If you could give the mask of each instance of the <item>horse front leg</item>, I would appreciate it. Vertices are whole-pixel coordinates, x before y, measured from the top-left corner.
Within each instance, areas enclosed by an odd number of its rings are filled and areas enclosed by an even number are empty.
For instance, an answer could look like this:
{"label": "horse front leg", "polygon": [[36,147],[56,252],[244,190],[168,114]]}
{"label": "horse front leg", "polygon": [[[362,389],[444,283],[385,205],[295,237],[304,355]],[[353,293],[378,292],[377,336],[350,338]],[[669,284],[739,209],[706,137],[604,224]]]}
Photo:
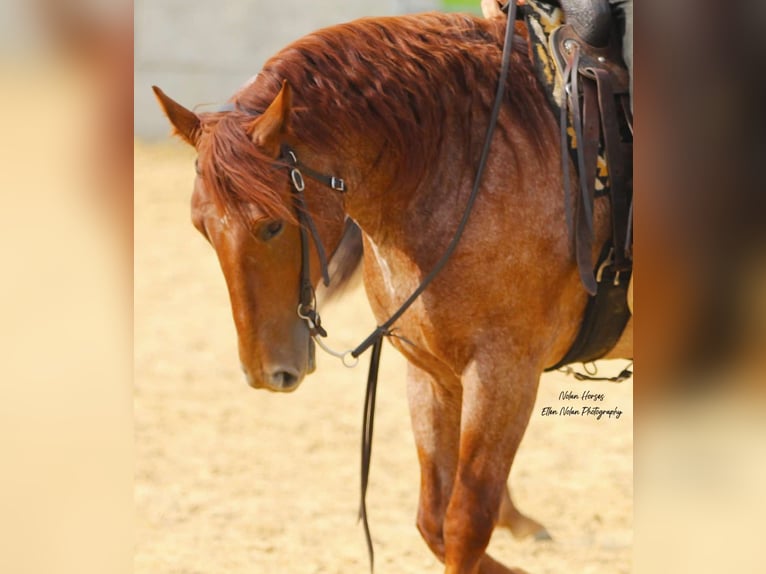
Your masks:
{"label": "horse front leg", "polygon": [[466,370],[462,378],[461,434],[456,474],[444,524],[445,556],[445,574],[506,574],[523,572],[508,568],[491,558],[485,551],[498,518],[499,508],[506,486],[511,465],[531,415],[539,378],[532,365],[525,365],[521,356],[515,362],[506,353],[488,353],[485,357],[475,359]]}
{"label": "horse front leg", "polygon": [[461,391],[459,378],[442,373],[438,379],[410,363],[408,367],[407,386],[410,414],[421,473],[417,526],[423,538],[433,553],[440,561],[444,562],[444,539],[443,524],[457,466],[460,430]]}

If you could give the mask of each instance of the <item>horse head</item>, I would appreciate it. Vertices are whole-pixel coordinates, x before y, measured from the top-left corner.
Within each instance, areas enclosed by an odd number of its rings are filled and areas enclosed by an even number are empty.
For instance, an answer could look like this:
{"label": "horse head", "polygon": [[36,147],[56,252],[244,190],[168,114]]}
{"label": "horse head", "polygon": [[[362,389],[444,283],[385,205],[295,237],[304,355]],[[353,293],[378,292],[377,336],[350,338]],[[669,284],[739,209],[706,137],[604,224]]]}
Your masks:
{"label": "horse head", "polygon": [[[312,334],[309,324],[299,313],[303,260],[301,225],[305,225],[291,191],[291,168],[283,162],[282,150],[285,144],[296,150],[303,150],[289,132],[291,88],[284,82],[281,89],[264,112],[256,115],[238,110],[197,115],[171,99],[155,86],[155,93],[176,134],[198,151],[197,172],[191,202],[192,223],[214,248],[226,281],[237,334],[241,366],[249,386],[280,392],[292,392],[315,367]],[[335,252],[345,235],[342,202],[334,193],[322,194],[312,187],[320,184],[305,177],[305,209],[316,223],[317,240]],[[322,272],[316,243],[307,255],[312,294]],[[340,270],[341,275],[350,275],[346,270]]]}

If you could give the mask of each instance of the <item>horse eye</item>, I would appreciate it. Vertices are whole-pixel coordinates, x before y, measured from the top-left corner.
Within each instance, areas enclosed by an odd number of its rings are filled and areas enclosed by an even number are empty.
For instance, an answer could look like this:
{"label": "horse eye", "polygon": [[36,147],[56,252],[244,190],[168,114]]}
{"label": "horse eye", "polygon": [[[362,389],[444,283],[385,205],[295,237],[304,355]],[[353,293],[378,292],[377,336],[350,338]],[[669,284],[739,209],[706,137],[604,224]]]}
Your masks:
{"label": "horse eye", "polygon": [[261,238],[265,241],[272,239],[275,237],[283,230],[284,224],[281,220],[273,220],[264,225],[261,229],[260,234]]}

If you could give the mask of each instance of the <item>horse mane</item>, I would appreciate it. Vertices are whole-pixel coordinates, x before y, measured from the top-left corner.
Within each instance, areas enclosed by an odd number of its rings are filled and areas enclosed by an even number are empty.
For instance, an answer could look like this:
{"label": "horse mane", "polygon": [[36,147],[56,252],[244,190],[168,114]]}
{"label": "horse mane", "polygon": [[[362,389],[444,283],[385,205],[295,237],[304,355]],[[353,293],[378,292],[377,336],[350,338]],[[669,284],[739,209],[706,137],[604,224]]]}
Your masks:
{"label": "horse mane", "polygon": [[[288,123],[288,134],[315,152],[342,159],[344,150],[353,150],[362,133],[366,142],[380,143],[379,162],[397,168],[392,185],[415,189],[431,169],[437,169],[447,135],[444,127],[449,121],[460,128],[469,158],[477,157],[482,143],[475,135],[477,125],[484,126],[493,102],[501,61],[505,22],[455,14],[433,13],[410,16],[366,18],[318,30],[292,43],[268,60],[255,79],[232,97],[233,111],[201,115],[204,134],[199,143],[199,163],[204,183],[219,203],[245,212],[241,207],[254,202],[266,215],[297,222],[284,192],[287,180],[287,169],[255,147],[246,132],[248,125],[268,108],[286,79],[293,91],[293,105]],[[526,51],[526,40],[516,35],[506,96],[513,128],[524,130],[531,142],[543,150],[545,137],[539,133],[543,115],[551,115]],[[508,137],[508,126],[499,123],[498,132]]]}

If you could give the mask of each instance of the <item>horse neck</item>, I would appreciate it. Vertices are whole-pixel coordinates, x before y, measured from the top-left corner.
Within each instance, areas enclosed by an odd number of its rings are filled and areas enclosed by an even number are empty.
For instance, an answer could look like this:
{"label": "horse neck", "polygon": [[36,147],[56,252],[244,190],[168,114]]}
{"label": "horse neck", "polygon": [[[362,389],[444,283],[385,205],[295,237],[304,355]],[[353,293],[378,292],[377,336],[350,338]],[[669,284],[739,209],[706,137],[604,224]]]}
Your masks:
{"label": "horse neck", "polygon": [[[349,190],[344,202],[346,211],[369,236],[387,236],[398,233],[401,227],[428,225],[431,229],[443,225],[452,227],[454,217],[440,218],[438,214],[455,207],[455,201],[462,205],[478,162],[480,142],[484,135],[483,107],[476,101],[477,115],[476,127],[467,130],[458,114],[446,113],[438,134],[427,134],[407,148],[397,149],[388,145],[376,145],[362,132],[348,151],[339,156],[345,158],[343,168],[349,180]],[[417,159],[422,165],[413,171],[411,154],[420,154]]]}
{"label": "horse neck", "polygon": [[345,203],[346,213],[355,220],[367,234],[376,233],[382,226],[386,203],[394,202],[401,189],[396,187],[394,183],[396,171],[399,167],[397,158],[385,150],[361,143],[345,157],[350,158],[348,169],[350,184]]}

